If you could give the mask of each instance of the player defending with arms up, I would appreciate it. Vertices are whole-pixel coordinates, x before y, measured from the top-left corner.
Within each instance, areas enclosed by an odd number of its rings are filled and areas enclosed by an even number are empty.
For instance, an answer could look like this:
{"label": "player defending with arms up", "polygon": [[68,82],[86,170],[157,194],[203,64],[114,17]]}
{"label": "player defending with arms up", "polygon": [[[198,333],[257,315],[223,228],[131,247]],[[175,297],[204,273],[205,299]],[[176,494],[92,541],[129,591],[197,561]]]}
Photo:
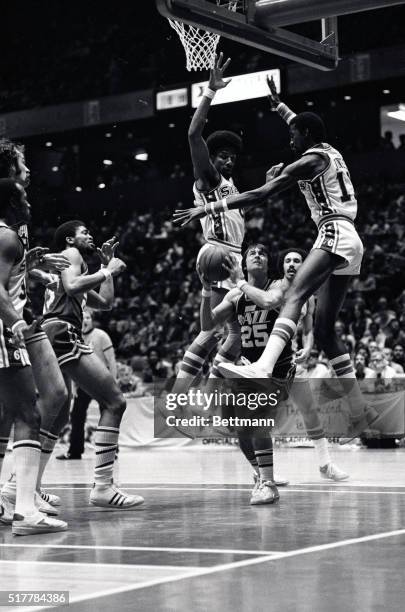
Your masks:
{"label": "player defending with arms up", "polygon": [[[194,198],[198,206],[209,206],[210,203],[229,195],[238,193],[232,178],[237,155],[241,151],[242,142],[239,136],[229,131],[218,131],[213,133],[205,140],[202,135],[211,103],[217,91],[227,86],[230,80],[224,81],[223,75],[230,62],[229,58],[224,64],[222,52],[210,73],[210,79],[199,106],[194,114],[188,133],[189,142],[194,171],[195,182],[193,188]],[[212,245],[220,246],[240,257],[245,228],[243,211],[235,210],[228,213],[215,214],[200,221],[206,243],[200,251],[199,256]],[[201,332],[185,352],[173,390],[174,391],[184,390],[190,386],[195,378],[201,371],[205,362],[218,342],[214,330]],[[233,322],[227,325],[227,336],[214,360],[213,377],[218,376],[217,363],[227,361],[232,362],[237,358],[240,348],[239,333]],[[212,293],[212,306],[214,307],[221,302],[224,296],[231,287],[228,280],[217,282]]]}
{"label": "player defending with arms up", "polygon": [[250,207],[265,204],[270,197],[290,188],[297,184],[304,196],[318,230],[318,236],[310,253],[299,270],[285,296],[286,301],[275,324],[266,347],[258,360],[249,366],[238,366],[231,364],[223,364],[220,369],[225,376],[234,377],[261,378],[271,376],[280,355],[295,333],[302,308],[307,300],[317,291],[318,299],[314,330],[315,341],[319,349],[324,351],[341,383],[350,406],[352,433],[360,432],[377,420],[378,414],[366,406],[355,376],[354,370],[346,348],[337,336],[334,327],[348,290],[352,276],[359,275],[363,253],[363,246],[354,224],[357,212],[357,202],[348,169],[340,153],[325,142],[325,127],[321,118],[314,113],[304,112],[296,115],[285,105],[278,104],[278,110],[289,122],[291,148],[299,159],[284,168],[280,164],[270,171],[268,183],[257,189],[225,198],[200,210],[177,211],[175,219],[184,225],[193,219],[225,213],[236,208]]}
{"label": "player defending with arms up", "polygon": [[[107,368],[82,339],[82,331],[83,310],[86,304],[93,309],[110,310],[113,304],[114,292],[113,276],[120,274],[126,267],[124,262],[114,256],[117,245],[113,239],[104,243],[98,251],[102,265],[99,271],[89,275],[83,257],[94,252],[95,248],[92,236],[83,221],[68,221],[57,228],[54,239],[56,250],[61,252],[70,262],[70,267],[62,272],[57,288],[52,290],[48,287],[45,294],[44,315],[43,327],[47,334],[55,351],[60,367],[69,387],[71,379],[86,393],[100,403],[101,415],[95,435],[96,462],[94,479],[95,483],[90,496],[90,504],[122,510],[134,507],[143,502],[143,497],[129,495],[117,488],[113,483],[113,470],[118,441],[120,423],[126,407],[126,402],[115,380]],[[68,410],[64,417],[65,422],[58,422],[58,430],[68,421]],[[94,290],[100,286],[99,292]]]}

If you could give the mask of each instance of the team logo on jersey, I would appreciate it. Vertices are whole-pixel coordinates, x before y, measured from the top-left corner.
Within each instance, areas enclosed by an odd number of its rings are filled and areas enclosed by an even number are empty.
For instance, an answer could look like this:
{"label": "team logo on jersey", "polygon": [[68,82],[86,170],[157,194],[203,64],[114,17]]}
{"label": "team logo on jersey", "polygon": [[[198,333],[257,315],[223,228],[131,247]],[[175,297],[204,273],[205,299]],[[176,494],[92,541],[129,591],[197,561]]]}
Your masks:
{"label": "team logo on jersey", "polygon": [[245,311],[245,315],[238,315],[238,321],[241,326],[246,325],[254,325],[260,323],[265,323],[267,319],[268,310],[256,310],[256,306],[248,306]]}
{"label": "team logo on jersey", "polygon": [[230,185],[224,185],[220,187],[218,191],[221,198],[226,197],[227,197],[238,192],[235,186],[228,184]]}

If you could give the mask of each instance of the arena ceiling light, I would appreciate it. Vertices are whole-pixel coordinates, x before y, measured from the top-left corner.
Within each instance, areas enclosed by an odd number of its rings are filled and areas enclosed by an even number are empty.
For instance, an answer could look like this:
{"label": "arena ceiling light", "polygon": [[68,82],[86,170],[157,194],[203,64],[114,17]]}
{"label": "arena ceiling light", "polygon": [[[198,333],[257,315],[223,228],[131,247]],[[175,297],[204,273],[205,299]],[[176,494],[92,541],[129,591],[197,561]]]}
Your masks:
{"label": "arena ceiling light", "polygon": [[[232,76],[229,85],[225,88],[217,91],[215,98],[211,101],[213,105],[246,100],[263,97],[267,96],[269,92],[266,77],[273,77],[278,92],[280,92],[280,69],[274,69],[247,74]],[[205,89],[208,85],[208,81],[197,83],[192,85],[191,93],[192,95],[192,107],[196,108],[199,104]]]}
{"label": "arena ceiling light", "polygon": [[103,162],[104,165],[107,166],[111,166],[113,165],[113,161],[109,159],[104,159]]}
{"label": "arena ceiling light", "polygon": [[148,159],[148,154],[146,150],[144,149],[140,149],[136,151],[134,156],[136,160],[141,161],[147,161]]}

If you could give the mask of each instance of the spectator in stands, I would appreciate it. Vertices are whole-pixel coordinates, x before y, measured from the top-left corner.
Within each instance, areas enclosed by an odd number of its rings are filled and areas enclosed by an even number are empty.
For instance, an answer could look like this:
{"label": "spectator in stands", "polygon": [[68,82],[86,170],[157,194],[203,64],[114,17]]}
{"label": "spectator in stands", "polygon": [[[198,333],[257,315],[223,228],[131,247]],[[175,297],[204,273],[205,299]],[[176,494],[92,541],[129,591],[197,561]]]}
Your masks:
{"label": "spectator in stands", "polygon": [[393,346],[393,360],[394,362],[399,364],[400,365],[404,368],[405,364],[405,355],[404,346],[401,344],[397,344]]}
{"label": "spectator in stands", "polygon": [[367,365],[367,360],[366,356],[362,353],[358,352],[355,357],[354,361],[355,373],[357,379],[361,380],[365,378],[370,378],[372,374],[372,370]]}
{"label": "spectator in stands", "polygon": [[391,348],[397,344],[405,345],[405,331],[401,330],[400,323],[398,319],[392,319],[389,324],[386,336],[385,346]]}
{"label": "spectator in stands", "polygon": [[335,324],[335,329],[336,333],[340,339],[346,346],[349,354],[352,354],[355,348],[356,342],[354,336],[347,332],[346,326],[344,322],[338,319]]}
{"label": "spectator in stands", "polygon": [[160,352],[157,347],[151,347],[147,353],[147,361],[146,366],[144,372],[143,382],[148,383],[153,382],[159,379],[166,379],[171,377],[173,373],[170,363],[162,359]]}
{"label": "spectator in stands", "polygon": [[400,364],[393,361],[393,352],[392,348],[387,348],[387,347],[383,349],[383,353],[386,361],[388,365],[389,366],[394,369],[397,375],[404,375],[404,370],[402,366]]}
{"label": "spectator in stands", "polygon": [[384,348],[386,336],[382,331],[377,323],[374,321],[370,323],[369,328],[361,340],[362,343],[370,349],[370,343],[374,341],[379,349]]}
{"label": "spectator in stands", "polygon": [[368,379],[376,379],[376,385],[375,390],[388,390],[392,385],[392,381],[396,376],[395,370],[387,364],[382,350],[374,351],[371,355],[369,364],[371,371],[366,377]]}
{"label": "spectator in stands", "polygon": [[397,150],[401,151],[405,151],[405,134],[401,134],[400,133],[399,138],[400,143]]}
{"label": "spectator in stands", "polygon": [[387,333],[389,324],[392,320],[396,318],[396,314],[394,310],[388,309],[388,302],[386,297],[383,296],[378,299],[377,304],[377,312],[373,316],[373,320],[381,329],[382,333]]}
{"label": "spectator in stands", "polygon": [[358,341],[368,332],[369,326],[372,321],[372,319],[366,315],[364,304],[354,303],[352,311],[350,314],[351,323],[349,325],[349,333]]}
{"label": "spectator in stands", "polygon": [[319,361],[319,350],[312,348],[306,361],[299,370],[299,376],[302,378],[312,378],[316,379],[321,378],[327,378],[331,376],[330,372],[327,366]]}

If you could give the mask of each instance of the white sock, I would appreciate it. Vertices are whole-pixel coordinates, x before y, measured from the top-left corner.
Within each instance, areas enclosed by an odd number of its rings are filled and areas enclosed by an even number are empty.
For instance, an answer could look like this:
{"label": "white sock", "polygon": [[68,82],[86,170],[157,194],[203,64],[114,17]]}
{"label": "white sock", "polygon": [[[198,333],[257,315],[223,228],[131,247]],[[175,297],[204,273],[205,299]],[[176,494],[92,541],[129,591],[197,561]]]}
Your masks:
{"label": "white sock", "polygon": [[326,438],[316,439],[312,440],[314,444],[318,457],[319,467],[323,467],[332,461],[330,456]]}
{"label": "white sock", "polygon": [[3,461],[7,450],[8,440],[8,438],[0,438],[0,476],[1,478],[1,473]]}
{"label": "white sock", "polygon": [[266,346],[261,356],[257,362],[258,366],[270,375],[273,371],[274,367],[286,345],[296,333],[297,326],[295,322],[291,319],[279,317],[275,323]]}
{"label": "white sock", "polygon": [[95,485],[103,485],[110,484],[113,480],[113,471],[119,436],[119,428],[99,426],[95,433],[94,441],[96,456],[96,460],[94,476]]}
{"label": "white sock", "polygon": [[39,469],[36,487],[38,492],[40,491],[43,474],[51,456],[57,441],[57,436],[48,431],[41,429],[40,434],[41,452]]}
{"label": "white sock", "polygon": [[30,515],[36,513],[37,511],[34,501],[34,496],[35,492],[41,452],[41,446],[39,441],[31,440],[21,440],[14,443],[13,448],[14,461],[16,476],[16,483],[17,487],[15,513],[24,516]]}

